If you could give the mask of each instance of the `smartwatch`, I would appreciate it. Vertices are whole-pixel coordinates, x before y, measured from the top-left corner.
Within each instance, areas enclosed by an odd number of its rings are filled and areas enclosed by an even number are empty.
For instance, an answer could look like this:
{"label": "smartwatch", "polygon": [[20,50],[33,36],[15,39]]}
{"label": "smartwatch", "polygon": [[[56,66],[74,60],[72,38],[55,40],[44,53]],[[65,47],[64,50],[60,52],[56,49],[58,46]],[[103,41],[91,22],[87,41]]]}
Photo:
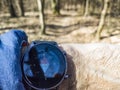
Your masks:
{"label": "smartwatch", "polygon": [[33,90],[56,90],[59,85],[61,84],[64,79],[68,77],[67,73],[67,66],[66,53],[59,48],[57,43],[53,41],[33,41],[28,47],[25,52],[23,56],[22,55],[21,63],[21,67],[23,76],[23,80],[25,83],[25,87],[26,85]]}

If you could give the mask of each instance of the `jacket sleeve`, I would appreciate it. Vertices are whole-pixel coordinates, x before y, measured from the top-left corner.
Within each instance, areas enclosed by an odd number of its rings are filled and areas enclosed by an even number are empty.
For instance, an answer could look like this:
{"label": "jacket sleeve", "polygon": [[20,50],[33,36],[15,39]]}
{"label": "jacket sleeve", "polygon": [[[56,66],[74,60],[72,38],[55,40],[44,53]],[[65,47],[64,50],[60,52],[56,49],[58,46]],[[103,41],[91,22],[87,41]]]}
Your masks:
{"label": "jacket sleeve", "polygon": [[24,86],[22,82],[22,75],[20,63],[21,49],[22,46],[21,46],[24,39],[27,43],[27,36],[24,31],[18,30],[11,30],[8,32],[0,35],[0,90],[24,90]]}

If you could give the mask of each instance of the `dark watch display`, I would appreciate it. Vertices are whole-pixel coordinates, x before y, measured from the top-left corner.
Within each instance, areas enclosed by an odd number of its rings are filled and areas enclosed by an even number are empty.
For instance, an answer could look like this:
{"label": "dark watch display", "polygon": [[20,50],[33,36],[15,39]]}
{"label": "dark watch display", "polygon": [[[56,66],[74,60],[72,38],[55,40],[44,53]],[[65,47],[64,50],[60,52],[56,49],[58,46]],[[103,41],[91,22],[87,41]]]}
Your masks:
{"label": "dark watch display", "polygon": [[45,90],[45,89],[47,90],[52,89],[58,86],[59,86],[59,85],[64,79],[66,74],[67,68],[67,63],[65,55],[66,54],[62,52],[57,45],[57,43],[56,42],[44,41],[35,41],[31,43],[28,49],[22,59],[21,67],[22,67],[23,78],[26,83],[32,88],[36,89],[37,90],[43,90],[41,89]]}

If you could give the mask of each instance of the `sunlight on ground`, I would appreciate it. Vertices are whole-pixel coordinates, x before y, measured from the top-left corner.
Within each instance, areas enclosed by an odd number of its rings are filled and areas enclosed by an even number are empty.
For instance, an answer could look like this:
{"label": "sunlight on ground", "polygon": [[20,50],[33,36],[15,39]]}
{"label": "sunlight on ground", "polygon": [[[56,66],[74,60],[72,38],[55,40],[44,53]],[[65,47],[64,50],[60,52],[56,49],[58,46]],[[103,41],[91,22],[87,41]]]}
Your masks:
{"label": "sunlight on ground", "polygon": [[[61,14],[62,12],[61,16],[55,16],[48,12],[46,12],[46,17],[45,15],[46,21],[46,31],[47,35],[40,35],[38,34],[40,30],[39,21],[38,13],[36,12],[27,12],[25,17],[13,18],[9,18],[9,16],[8,14],[2,15],[0,17],[0,33],[6,32],[7,31],[11,29],[20,29],[24,30],[27,34],[29,38],[29,41],[38,40],[52,40],[56,41],[60,43],[82,43],[95,42],[95,38],[92,34],[94,33],[97,28],[98,22],[99,22],[99,18],[94,17],[90,16],[86,17],[80,16],[78,12],[77,14],[75,11],[62,11]],[[106,25],[102,34],[103,39],[100,42],[120,43],[120,26],[119,28],[120,19],[116,19],[112,18],[111,19],[110,25],[106,23]],[[107,31],[112,32],[112,34],[110,36]],[[116,26],[119,29],[117,30],[116,30]],[[112,31],[112,29],[115,29],[115,30]]]}

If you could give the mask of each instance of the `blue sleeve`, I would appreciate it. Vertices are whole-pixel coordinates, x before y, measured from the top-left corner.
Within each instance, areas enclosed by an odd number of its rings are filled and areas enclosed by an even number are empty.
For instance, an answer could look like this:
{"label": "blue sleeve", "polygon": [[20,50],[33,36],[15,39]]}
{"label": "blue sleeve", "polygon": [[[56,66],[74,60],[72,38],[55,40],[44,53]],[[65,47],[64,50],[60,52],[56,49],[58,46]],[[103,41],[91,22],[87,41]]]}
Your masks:
{"label": "blue sleeve", "polygon": [[0,35],[0,90],[24,90],[24,86],[22,82],[22,75],[20,63],[20,55],[21,57],[20,53],[21,54],[20,50],[21,52],[20,48],[21,50],[21,44],[23,40],[27,41],[27,36],[24,31],[18,30],[11,30],[8,32]]}

